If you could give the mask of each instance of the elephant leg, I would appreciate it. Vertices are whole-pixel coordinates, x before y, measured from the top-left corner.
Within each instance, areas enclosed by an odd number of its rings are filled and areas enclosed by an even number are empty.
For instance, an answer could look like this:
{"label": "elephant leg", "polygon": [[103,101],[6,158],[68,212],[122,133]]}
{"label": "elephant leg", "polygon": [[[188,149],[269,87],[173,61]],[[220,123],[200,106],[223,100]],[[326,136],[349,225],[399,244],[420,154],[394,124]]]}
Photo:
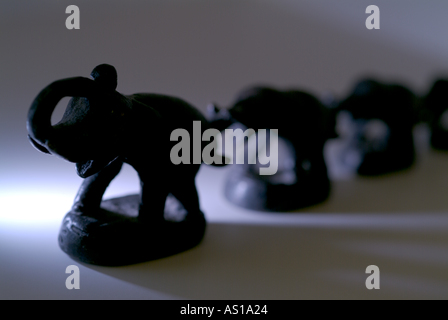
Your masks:
{"label": "elephant leg", "polygon": [[184,207],[188,213],[188,217],[191,217],[195,215],[202,215],[200,208],[199,198],[195,183],[195,175],[192,175],[181,182],[174,184],[171,188],[171,192],[176,199],[181,202]]}
{"label": "elephant leg", "polygon": [[123,163],[122,161],[115,161],[110,164],[97,173],[91,176],[86,178],[79,189],[76,197],[74,202],[73,209],[80,209],[84,210],[95,209],[99,208],[102,200],[103,195],[106,189],[112,180],[117,176],[120,171],[122,167]]}
{"label": "elephant leg", "polygon": [[141,193],[138,219],[142,222],[149,223],[159,223],[164,221],[164,212],[166,199],[169,193],[167,188],[166,183],[157,182],[149,178],[145,179],[144,177],[140,176],[141,184]]}

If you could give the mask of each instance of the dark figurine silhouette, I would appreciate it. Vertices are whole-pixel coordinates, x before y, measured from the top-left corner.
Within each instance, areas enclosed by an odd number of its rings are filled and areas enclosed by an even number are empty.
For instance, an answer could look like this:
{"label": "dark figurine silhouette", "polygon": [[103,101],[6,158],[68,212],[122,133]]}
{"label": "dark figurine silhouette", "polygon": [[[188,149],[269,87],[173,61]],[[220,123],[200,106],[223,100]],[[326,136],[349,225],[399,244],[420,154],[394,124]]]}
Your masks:
{"label": "dark figurine silhouette", "polygon": [[324,144],[330,138],[336,137],[334,129],[334,113],[311,94],[295,90],[283,91],[267,87],[253,87],[239,93],[235,101],[230,108],[226,109],[213,105],[209,105],[208,116],[213,126],[222,130],[237,122],[255,130],[264,129],[278,129],[279,142],[278,159],[279,166],[278,172],[271,176],[260,176],[257,169],[259,165],[236,165],[227,180],[225,188],[225,195],[228,200],[236,205],[255,210],[274,211],[286,211],[298,209],[324,201],[329,196],[330,185],[323,153]]}
{"label": "dark figurine silhouette", "polygon": [[367,79],[357,83],[352,92],[345,100],[341,101],[338,107],[338,111],[346,111],[352,116],[350,135],[347,147],[342,155],[347,165],[355,167],[359,175],[380,175],[408,168],[414,163],[415,155],[413,136],[413,127],[416,122],[416,98],[410,90],[401,85],[381,83],[375,80]]}
{"label": "dark figurine silhouette", "polygon": [[429,124],[431,131],[431,138],[430,142],[432,147],[439,150],[448,150],[448,106],[445,95],[448,93],[448,79],[440,79],[434,82],[428,94],[423,99],[423,109],[426,111]]}
{"label": "dark figurine silhouette", "polygon": [[[191,248],[201,241],[205,230],[205,219],[200,207],[194,179],[201,164],[173,164],[170,159],[170,150],[178,142],[169,140],[172,130],[183,128],[193,135],[193,121],[201,121],[203,131],[210,127],[208,121],[192,106],[183,100],[169,96],[142,93],[130,95],[124,95],[117,92],[117,73],[113,66],[104,64],[96,67],[91,74],[91,79],[79,77],[65,79],[54,82],[41,91],[34,101],[29,111],[27,124],[30,141],[38,150],[58,156],[76,164],[77,174],[85,179],[80,188],[71,212],[68,213],[62,224],[59,240],[62,249],[76,259],[89,263],[107,265],[119,265],[154,259]],[[100,209],[104,192],[111,181],[119,172],[123,163],[129,163],[137,172],[141,182],[141,193],[139,197],[133,196],[116,199],[107,203],[109,210]],[[59,100],[65,96],[72,96],[61,122],[51,126],[51,115]],[[180,222],[167,221],[163,215],[187,212],[184,220]],[[131,212],[138,213],[138,218],[128,217]]]}

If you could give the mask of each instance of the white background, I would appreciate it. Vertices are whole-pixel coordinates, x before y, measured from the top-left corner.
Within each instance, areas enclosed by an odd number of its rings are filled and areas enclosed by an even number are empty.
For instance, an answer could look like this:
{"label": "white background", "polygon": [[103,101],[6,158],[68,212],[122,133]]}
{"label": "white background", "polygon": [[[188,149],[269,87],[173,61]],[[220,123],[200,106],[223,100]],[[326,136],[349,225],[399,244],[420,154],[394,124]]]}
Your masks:
{"label": "white background", "polygon": [[[61,219],[69,209],[81,181],[76,175],[72,164],[38,153],[27,143],[25,123],[28,108],[39,91],[53,80],[75,76],[87,76],[96,65],[107,62],[118,69],[118,91],[123,93],[146,92],[166,93],[184,98],[202,110],[211,100],[228,107],[238,91],[253,84],[300,88],[320,96],[329,91],[343,98],[357,79],[370,74],[386,81],[400,81],[419,94],[425,94],[435,77],[448,73],[448,41],[446,36],[448,5],[447,1],[383,1],[343,0],[333,1],[265,0],[75,1],[0,1],[0,299],[154,299],[177,298],[211,299],[396,298],[448,298],[448,202],[447,198],[448,154],[429,150],[424,134],[418,136],[419,153],[416,165],[408,171],[379,178],[334,179],[332,196],[324,204],[286,214],[266,214],[239,209],[226,202],[222,195],[226,169],[203,167],[197,179],[201,203],[209,224],[204,242],[197,248],[173,257],[127,267],[109,268],[82,265],[71,260],[57,246],[57,235]],[[107,191],[106,197],[138,192],[137,176],[128,166]],[[366,266],[374,264],[381,269],[381,289],[370,291],[365,288]],[[66,30],[65,7],[77,4],[81,12],[81,30]],[[81,272],[81,290],[65,289],[66,266],[77,264]],[[365,8],[373,3],[381,10],[381,30],[367,30]],[[63,112],[62,102],[54,117]]]}

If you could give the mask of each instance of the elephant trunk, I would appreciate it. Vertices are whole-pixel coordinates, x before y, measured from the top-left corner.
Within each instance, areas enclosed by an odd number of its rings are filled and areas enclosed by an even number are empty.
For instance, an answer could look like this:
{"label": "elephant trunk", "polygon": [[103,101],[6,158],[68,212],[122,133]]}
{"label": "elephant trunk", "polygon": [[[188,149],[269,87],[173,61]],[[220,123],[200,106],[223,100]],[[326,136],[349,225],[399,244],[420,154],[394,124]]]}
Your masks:
{"label": "elephant trunk", "polygon": [[[30,140],[35,147],[40,151],[47,153],[57,153],[52,146],[52,140],[55,135],[54,129],[51,123],[51,116],[59,101],[66,96],[75,97],[84,97],[88,98],[98,94],[101,90],[94,81],[83,77],[77,77],[59,80],[52,83],[43,89],[34,100],[28,113],[27,128]],[[58,140],[64,137],[58,136]]]}

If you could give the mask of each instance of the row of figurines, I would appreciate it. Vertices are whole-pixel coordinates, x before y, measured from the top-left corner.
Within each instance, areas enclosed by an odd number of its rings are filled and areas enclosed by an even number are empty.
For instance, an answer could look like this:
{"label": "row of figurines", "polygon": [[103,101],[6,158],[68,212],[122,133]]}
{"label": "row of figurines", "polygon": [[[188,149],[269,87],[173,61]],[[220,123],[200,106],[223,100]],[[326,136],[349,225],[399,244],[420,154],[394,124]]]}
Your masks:
{"label": "row of figurines", "polygon": [[[448,149],[448,116],[443,98],[444,90],[448,89],[448,81],[437,81],[425,97],[419,98],[403,86],[367,80],[358,83],[348,97],[330,106],[321,102],[310,94],[296,90],[282,91],[270,88],[255,88],[241,92],[232,107],[226,109],[210,108],[208,118],[182,99],[156,94],[142,94],[124,95],[117,92],[117,72],[113,66],[105,64],[96,67],[91,74],[91,79],[80,77],[58,80],[45,87],[34,100],[28,114],[27,128],[32,145],[41,152],[56,155],[76,164],[77,173],[84,179],[72,209],[63,220],[59,236],[59,246],[73,258],[88,263],[107,265],[118,265],[153,259],[185,250],[198,244],[204,235],[206,222],[200,207],[195,180],[201,162],[174,164],[171,157],[183,133],[195,135],[192,123],[200,121],[201,135],[211,127],[219,130],[238,125],[258,131],[264,129],[277,129],[279,139],[278,148],[278,171],[272,175],[258,175],[259,163],[248,165],[233,165],[226,182],[225,193],[227,199],[237,205],[255,210],[286,211],[301,208],[324,201],[329,196],[330,186],[323,150],[326,140],[337,137],[335,127],[336,115],[344,111],[350,115],[349,138],[346,149],[346,163],[356,167],[360,174],[377,175],[407,168],[415,161],[412,128],[421,118],[429,122],[432,130],[431,144],[436,148]],[[120,171],[123,163],[129,163],[137,172],[141,181],[141,195],[101,201],[106,188]],[[72,97],[60,122],[55,125],[51,125],[51,116],[59,101],[66,96]],[[143,254],[131,244],[157,241],[163,243],[162,247]],[[167,221],[166,216],[183,216],[179,223]]]}
{"label": "row of figurines", "polygon": [[288,211],[319,203],[328,198],[330,188],[330,184],[323,152],[325,142],[330,139],[339,138],[344,142],[337,155],[337,163],[350,169],[360,175],[375,176],[402,170],[411,167],[415,160],[415,151],[413,131],[416,124],[428,123],[431,134],[430,143],[433,148],[440,150],[448,150],[448,107],[444,95],[448,90],[448,80],[442,79],[435,81],[428,93],[419,97],[403,85],[392,83],[383,83],[370,78],[357,82],[348,96],[342,99],[331,98],[321,101],[308,93],[296,90],[279,90],[268,87],[254,87],[240,92],[231,107],[227,109],[211,105],[208,110],[208,116],[214,125],[221,128],[243,125],[243,128],[276,128],[282,141],[279,145],[279,170],[274,176],[259,176],[253,166],[241,166],[230,173],[226,181],[225,192],[226,198],[233,203],[249,209],[274,211]]}

